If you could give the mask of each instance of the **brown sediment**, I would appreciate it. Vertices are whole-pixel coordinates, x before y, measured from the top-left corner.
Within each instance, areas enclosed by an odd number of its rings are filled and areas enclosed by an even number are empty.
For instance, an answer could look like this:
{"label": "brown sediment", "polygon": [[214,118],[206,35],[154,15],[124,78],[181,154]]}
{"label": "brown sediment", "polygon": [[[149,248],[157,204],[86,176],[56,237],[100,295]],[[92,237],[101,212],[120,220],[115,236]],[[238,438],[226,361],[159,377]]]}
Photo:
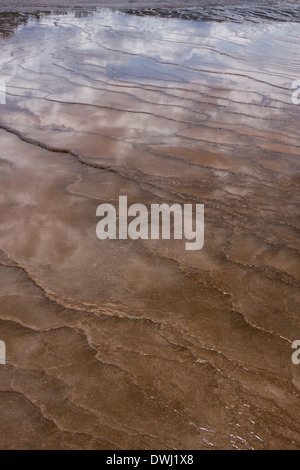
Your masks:
{"label": "brown sediment", "polygon": [[[1,199],[0,256],[0,339],[6,342],[7,366],[0,365],[0,449],[300,449],[300,419],[299,412],[300,366],[291,364],[292,342],[300,338],[299,317],[299,197],[300,107],[291,103],[291,84],[297,77],[300,26],[296,23],[280,22],[243,23],[186,21],[157,14],[152,16],[97,9],[92,14],[75,16],[70,10],[67,14],[26,15],[17,27],[18,17],[4,24],[3,31],[12,30],[1,43],[1,78],[6,84],[6,105],[0,105],[1,152],[0,159]],[[117,205],[120,194],[128,196],[128,203],[205,203],[205,245],[201,251],[186,252],[183,240],[98,240],[96,236],[96,207],[103,202]]]}

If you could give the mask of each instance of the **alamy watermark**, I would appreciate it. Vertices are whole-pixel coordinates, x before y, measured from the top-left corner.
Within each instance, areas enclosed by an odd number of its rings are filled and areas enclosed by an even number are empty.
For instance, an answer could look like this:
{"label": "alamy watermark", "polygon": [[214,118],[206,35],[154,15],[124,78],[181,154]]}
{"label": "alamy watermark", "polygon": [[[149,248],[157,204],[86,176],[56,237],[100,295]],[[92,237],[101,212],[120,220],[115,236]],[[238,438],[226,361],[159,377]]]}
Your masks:
{"label": "alamy watermark", "polygon": [[6,104],[6,87],[5,83],[1,80],[0,81],[0,105],[2,104]]}
{"label": "alamy watermark", "polygon": [[5,341],[0,341],[0,364],[6,364],[6,346],[4,342]]}
{"label": "alamy watermark", "polygon": [[292,93],[292,103],[296,105],[299,105],[300,103],[300,80],[295,80],[292,84],[292,89],[296,90]]}
{"label": "alamy watermark", "polygon": [[291,360],[292,358],[292,363],[295,365],[299,365],[300,363],[300,340],[295,340],[292,344],[292,348],[297,350],[292,354]]}
{"label": "alamy watermark", "polygon": [[[112,204],[104,203],[98,206],[96,213],[97,216],[102,217],[98,223],[96,229],[97,237],[101,240],[109,239],[114,240],[118,239],[124,240],[129,238],[133,240],[143,239],[144,240],[150,239],[155,240],[162,239],[167,240],[172,238],[176,240],[184,238],[189,241],[185,243],[185,250],[200,250],[204,244],[204,204],[196,204],[194,209],[193,204],[185,204],[181,205],[177,203],[170,206],[167,204],[151,204],[150,212],[144,204],[135,203],[128,207],[127,196],[120,196],[118,210]],[[129,217],[135,217],[129,221]]]}

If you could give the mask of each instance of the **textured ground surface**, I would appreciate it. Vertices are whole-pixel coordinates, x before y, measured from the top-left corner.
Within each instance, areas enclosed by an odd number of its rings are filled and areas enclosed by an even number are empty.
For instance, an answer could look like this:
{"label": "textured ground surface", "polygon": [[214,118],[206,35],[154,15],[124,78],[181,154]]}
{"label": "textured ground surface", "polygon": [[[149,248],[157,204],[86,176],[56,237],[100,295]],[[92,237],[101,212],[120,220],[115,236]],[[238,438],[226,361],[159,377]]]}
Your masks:
{"label": "textured ground surface", "polygon": [[[291,365],[291,342],[300,338],[299,317],[299,147],[300,106],[291,103],[292,82],[299,78],[299,27],[296,9],[283,11],[248,9],[181,12],[163,9],[155,12],[92,10],[27,14],[23,11],[0,15],[1,78],[6,84],[6,105],[0,105],[0,182],[0,339],[7,343],[7,365],[0,367],[0,448],[11,449],[212,449],[300,449],[300,418],[299,414],[300,366]],[[127,195],[130,203],[205,203],[205,244],[202,251],[186,252],[183,241],[101,241],[96,238],[96,208],[101,202],[117,203],[119,195]]]}

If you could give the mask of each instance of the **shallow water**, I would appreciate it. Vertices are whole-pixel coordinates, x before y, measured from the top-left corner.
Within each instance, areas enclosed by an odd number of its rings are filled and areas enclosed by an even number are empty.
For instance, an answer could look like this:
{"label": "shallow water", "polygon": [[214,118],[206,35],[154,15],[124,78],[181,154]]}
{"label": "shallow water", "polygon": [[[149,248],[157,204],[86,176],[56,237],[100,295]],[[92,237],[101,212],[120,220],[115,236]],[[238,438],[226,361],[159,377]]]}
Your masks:
{"label": "shallow water", "polygon": [[[268,20],[252,11],[228,10],[152,11],[95,9],[70,11],[0,14],[1,79],[6,85],[6,104],[0,105],[1,154],[0,159],[1,196],[0,339],[6,342],[7,366],[0,365],[0,448],[195,449],[300,449],[300,422],[299,409],[300,367],[291,363],[291,342],[300,338],[299,317],[299,203],[300,105],[292,104],[292,82],[300,78],[299,42],[300,30],[295,6],[293,15],[269,13]],[[130,203],[205,203],[205,243],[202,251],[186,252],[183,240],[97,240],[96,235],[96,207],[103,202],[116,204],[120,195],[127,195]]]}

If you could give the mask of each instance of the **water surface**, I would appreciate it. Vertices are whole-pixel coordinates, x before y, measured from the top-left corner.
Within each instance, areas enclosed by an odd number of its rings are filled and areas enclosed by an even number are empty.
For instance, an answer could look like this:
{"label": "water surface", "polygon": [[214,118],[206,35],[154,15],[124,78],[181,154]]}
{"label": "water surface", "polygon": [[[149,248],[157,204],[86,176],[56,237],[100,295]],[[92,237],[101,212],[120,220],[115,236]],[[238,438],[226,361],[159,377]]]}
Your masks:
{"label": "water surface", "polygon": [[[1,154],[0,159],[1,196],[0,339],[6,341],[8,365],[0,367],[0,448],[185,449],[299,449],[299,408],[300,368],[291,364],[291,342],[300,338],[299,317],[299,139],[300,107],[292,103],[292,82],[300,78],[299,40],[300,30],[298,7],[292,10],[236,8],[130,10],[92,9],[0,13],[1,80],[6,84],[6,105],[0,105]],[[205,203],[205,245],[201,251],[187,252],[181,240],[101,241],[96,238],[96,207],[103,202],[116,204],[120,195],[127,195],[130,203]]]}

